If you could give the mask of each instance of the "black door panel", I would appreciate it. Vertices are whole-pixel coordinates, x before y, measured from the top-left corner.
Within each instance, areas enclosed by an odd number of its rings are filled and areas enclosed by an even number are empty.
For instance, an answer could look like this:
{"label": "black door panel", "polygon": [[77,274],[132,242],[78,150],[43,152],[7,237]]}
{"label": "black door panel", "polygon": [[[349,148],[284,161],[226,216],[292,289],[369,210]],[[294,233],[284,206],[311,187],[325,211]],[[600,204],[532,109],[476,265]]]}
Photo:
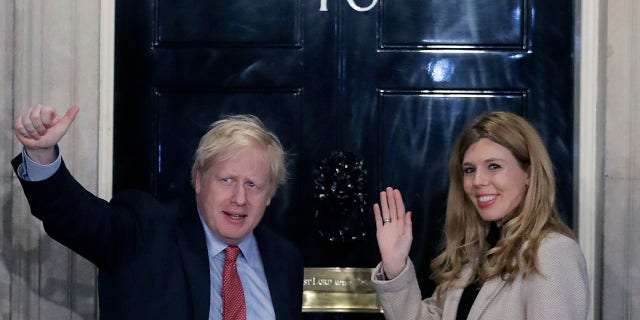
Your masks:
{"label": "black door panel", "polygon": [[[165,199],[191,192],[189,172],[195,146],[209,125],[222,115],[234,113],[255,113],[279,136],[290,155],[289,180],[269,206],[263,221],[299,245],[309,267],[374,267],[379,261],[371,206],[384,186],[400,187],[409,208],[414,212],[414,240],[411,257],[416,264],[424,295],[430,295],[434,285],[428,280],[429,262],[437,252],[444,216],[448,181],[447,166],[449,150],[462,126],[475,115],[490,110],[510,110],[532,120],[548,147],[557,173],[559,209],[567,222],[572,225],[573,133],[573,1],[520,0],[380,1],[370,11],[354,11],[352,3],[364,8],[372,1],[344,0],[284,1],[123,0],[116,3],[116,71],[114,171],[114,192],[129,187],[141,188]],[[332,242],[319,235],[314,184],[318,163],[335,151],[348,151],[362,159],[367,172],[366,181],[365,213],[359,216],[367,235],[352,241]],[[305,314],[305,319],[382,319],[381,315],[348,313]],[[320,10],[325,2],[327,11]]]}

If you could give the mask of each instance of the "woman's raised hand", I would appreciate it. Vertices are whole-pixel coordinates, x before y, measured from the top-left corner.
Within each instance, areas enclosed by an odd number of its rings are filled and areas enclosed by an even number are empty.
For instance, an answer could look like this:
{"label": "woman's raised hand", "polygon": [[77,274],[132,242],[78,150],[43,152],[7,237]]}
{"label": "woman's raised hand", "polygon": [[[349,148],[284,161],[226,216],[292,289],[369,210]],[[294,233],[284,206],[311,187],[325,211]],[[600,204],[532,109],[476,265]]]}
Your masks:
{"label": "woman's raised hand", "polygon": [[380,193],[380,204],[375,203],[373,207],[377,230],[376,235],[379,248],[382,259],[382,267],[388,279],[393,279],[403,270],[406,264],[412,241],[412,231],[411,212],[406,212],[400,191],[387,186],[385,190]]}

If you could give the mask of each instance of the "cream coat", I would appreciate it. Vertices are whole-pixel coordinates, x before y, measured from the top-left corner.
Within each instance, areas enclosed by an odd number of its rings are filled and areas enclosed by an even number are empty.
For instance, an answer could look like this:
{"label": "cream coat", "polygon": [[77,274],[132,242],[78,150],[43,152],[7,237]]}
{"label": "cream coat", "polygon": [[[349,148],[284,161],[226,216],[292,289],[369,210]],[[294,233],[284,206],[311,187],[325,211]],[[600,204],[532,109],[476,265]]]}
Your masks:
{"label": "cream coat", "polygon": [[[587,319],[589,298],[588,276],[584,257],[577,243],[566,236],[554,233],[549,235],[541,244],[537,254],[539,266],[542,275],[536,273],[530,274],[523,279],[520,275],[509,284],[498,277],[490,279],[483,285],[471,309],[467,320],[530,319],[558,320],[577,319]],[[406,267],[396,278],[385,282],[380,263],[375,269],[372,280],[387,320],[434,319],[455,320],[458,306],[463,290],[471,275],[471,268],[464,267],[457,288],[444,292],[444,303],[442,308],[436,305],[435,294],[431,297],[421,301],[421,295],[412,261],[408,260]]]}

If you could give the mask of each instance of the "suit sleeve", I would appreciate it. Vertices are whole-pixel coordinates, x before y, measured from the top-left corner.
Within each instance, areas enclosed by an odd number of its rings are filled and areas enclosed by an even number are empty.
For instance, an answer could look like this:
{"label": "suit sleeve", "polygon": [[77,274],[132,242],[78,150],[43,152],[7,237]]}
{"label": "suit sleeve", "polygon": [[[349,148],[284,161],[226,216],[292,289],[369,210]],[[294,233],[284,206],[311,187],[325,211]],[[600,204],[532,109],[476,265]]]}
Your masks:
{"label": "suit sleeve", "polygon": [[[47,234],[57,241],[94,263],[99,267],[103,267],[131,253],[137,243],[141,242],[140,238],[145,227],[145,219],[136,213],[140,211],[134,201],[113,199],[111,203],[99,198],[88,191],[73,178],[62,161],[60,168],[50,178],[40,181],[28,181],[19,179],[30,206],[32,214],[41,221]],[[21,156],[17,156],[12,162],[15,171],[22,161]],[[129,197],[134,200],[140,197]]]}
{"label": "suit sleeve", "polygon": [[567,237],[554,234],[545,239],[538,250],[538,266],[541,273],[530,274],[526,283],[527,307],[527,319],[543,319],[548,320],[559,319],[568,319],[583,320],[587,318],[589,298],[588,276],[584,257],[576,242]]}
{"label": "suit sleeve", "polygon": [[379,301],[384,311],[385,318],[389,320],[409,320],[413,319],[430,320],[442,319],[442,309],[437,306],[435,296],[421,300],[421,294],[416,275],[414,266],[411,260],[408,258],[406,268],[395,278],[391,280],[382,280],[380,276],[382,274],[381,263],[376,267],[372,276],[372,282],[376,291]]}

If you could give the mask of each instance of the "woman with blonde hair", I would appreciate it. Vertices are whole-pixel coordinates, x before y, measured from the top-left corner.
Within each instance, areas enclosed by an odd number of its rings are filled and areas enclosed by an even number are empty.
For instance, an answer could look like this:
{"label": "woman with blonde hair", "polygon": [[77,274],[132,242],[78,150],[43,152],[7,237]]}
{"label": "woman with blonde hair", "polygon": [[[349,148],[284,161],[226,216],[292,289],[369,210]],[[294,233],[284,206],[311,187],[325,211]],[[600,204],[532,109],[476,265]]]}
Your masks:
{"label": "woman with blonde hair", "polygon": [[449,166],[450,179],[447,203],[443,250],[432,262],[432,278],[438,286],[431,297],[422,300],[413,264],[408,256],[412,240],[411,212],[406,212],[399,190],[388,188],[380,193],[380,204],[374,205],[378,244],[383,261],[377,266],[372,279],[386,319],[583,319],[587,318],[589,297],[588,278],[584,257],[571,230],[564,224],[555,207],[555,181],[551,160],[538,133],[524,118],[508,112],[491,112],[480,116],[471,121],[458,137],[452,151]]}

